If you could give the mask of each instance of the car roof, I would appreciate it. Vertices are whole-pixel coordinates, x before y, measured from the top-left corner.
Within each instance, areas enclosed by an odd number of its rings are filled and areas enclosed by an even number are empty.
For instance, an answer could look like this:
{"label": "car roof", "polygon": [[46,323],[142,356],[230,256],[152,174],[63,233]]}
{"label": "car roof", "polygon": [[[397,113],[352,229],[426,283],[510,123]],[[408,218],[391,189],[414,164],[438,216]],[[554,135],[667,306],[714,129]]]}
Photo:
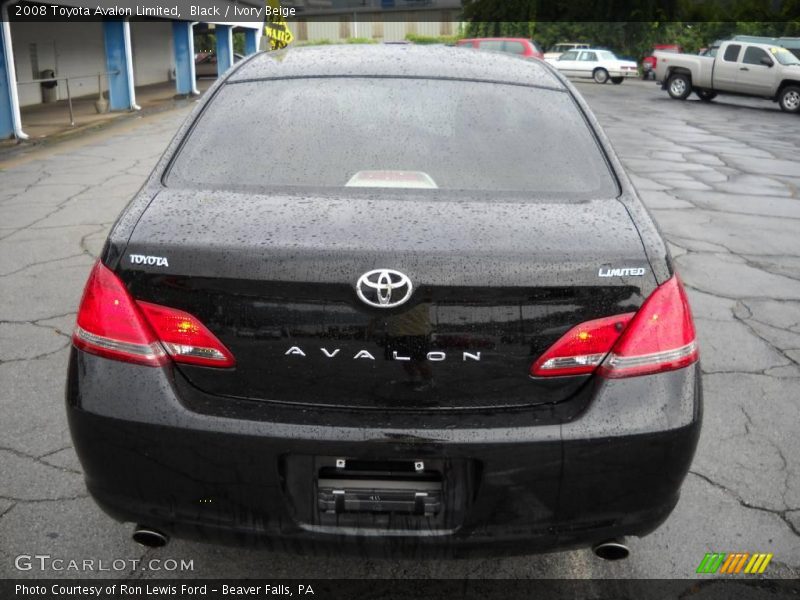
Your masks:
{"label": "car roof", "polygon": [[462,47],[437,47],[394,45],[326,45],[259,53],[249,60],[244,61],[229,77],[228,82],[274,79],[317,77],[393,77],[457,79],[528,85],[553,89],[567,90],[561,80],[545,64],[508,54],[479,52]]}
{"label": "car roof", "polygon": [[606,52],[610,53],[616,57],[617,56],[613,51],[606,48],[576,48],[571,51],[586,52]]}

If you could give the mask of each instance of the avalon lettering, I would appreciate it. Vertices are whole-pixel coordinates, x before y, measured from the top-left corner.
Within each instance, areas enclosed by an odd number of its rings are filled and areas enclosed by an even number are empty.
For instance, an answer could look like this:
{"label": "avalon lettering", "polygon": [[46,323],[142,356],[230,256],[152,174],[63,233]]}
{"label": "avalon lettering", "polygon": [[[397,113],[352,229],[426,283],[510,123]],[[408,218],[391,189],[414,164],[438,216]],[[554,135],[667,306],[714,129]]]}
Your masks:
{"label": "avalon lettering", "polygon": [[[427,361],[438,362],[447,360],[447,353],[440,351],[432,351],[427,353],[426,357]],[[469,360],[479,362],[481,361],[481,352],[472,353],[463,351],[461,360],[465,362]],[[307,355],[300,347],[292,346],[283,354],[286,356],[295,355],[293,356],[307,357]],[[319,349],[326,358],[333,359],[338,355],[341,349],[337,348],[332,351],[324,347]],[[353,357],[353,359],[364,359],[375,360],[374,356],[366,350],[361,349]],[[392,354],[392,360],[399,361],[410,361],[412,357],[400,355],[396,350]]]}

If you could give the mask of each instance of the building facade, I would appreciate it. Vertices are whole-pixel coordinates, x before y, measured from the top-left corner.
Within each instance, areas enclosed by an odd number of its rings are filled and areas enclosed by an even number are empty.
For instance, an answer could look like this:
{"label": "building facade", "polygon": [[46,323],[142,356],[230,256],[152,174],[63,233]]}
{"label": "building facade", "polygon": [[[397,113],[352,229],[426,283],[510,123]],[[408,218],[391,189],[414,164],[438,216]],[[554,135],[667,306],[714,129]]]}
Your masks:
{"label": "building facade", "polygon": [[[194,29],[199,22],[167,18],[115,18],[51,22],[15,18],[15,1],[2,0],[0,20],[0,138],[26,138],[21,109],[41,103],[92,95],[106,94],[111,111],[137,110],[136,87],[174,81],[176,93],[183,95],[197,93],[195,69]],[[262,22],[212,22],[202,27],[212,27],[216,40],[217,70],[221,74],[234,63],[233,33],[240,30],[245,36],[245,54],[257,51],[263,27]],[[216,4],[264,6],[260,0],[215,0]],[[47,6],[79,7],[88,4],[80,0],[56,0]]]}

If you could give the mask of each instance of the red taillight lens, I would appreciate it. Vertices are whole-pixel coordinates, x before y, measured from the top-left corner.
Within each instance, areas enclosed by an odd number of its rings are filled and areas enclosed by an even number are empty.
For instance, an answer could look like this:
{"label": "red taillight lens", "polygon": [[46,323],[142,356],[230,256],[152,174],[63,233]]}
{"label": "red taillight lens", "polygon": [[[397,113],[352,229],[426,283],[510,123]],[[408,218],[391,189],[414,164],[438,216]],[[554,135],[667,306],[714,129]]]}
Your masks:
{"label": "red taillight lens", "polygon": [[113,272],[98,261],[91,272],[83,294],[72,339],[75,346],[85,351],[108,358],[150,366],[160,366],[166,364],[170,357],[177,362],[218,367],[230,367],[236,364],[232,354],[206,327],[190,314],[179,310],[133,300],[122,283]]}
{"label": "red taillight lens", "polygon": [[235,365],[234,357],[230,352],[200,321],[190,314],[179,310],[145,302],[139,300],[137,303],[170,356],[177,362],[216,367],[231,367]]}
{"label": "red taillight lens", "polygon": [[685,367],[697,361],[699,357],[695,328],[685,291],[678,277],[675,276],[657,288],[646,300],[600,367],[600,375],[611,378],[616,378],[648,374],[672,370]]}
{"label": "red taillight lens", "polygon": [[554,344],[532,365],[530,374],[535,377],[548,377],[578,375],[591,373],[600,365],[615,343],[628,323],[633,318],[634,312],[585,322],[571,329]]}
{"label": "red taillight lens", "polygon": [[531,367],[530,374],[535,377],[549,377],[587,374],[596,371],[606,378],[617,378],[649,374],[686,367],[699,359],[695,330],[686,294],[678,277],[674,276],[655,290],[646,300],[638,312],[589,321],[571,329],[543,354]]}
{"label": "red taillight lens", "polygon": [[80,306],[72,339],[75,346],[87,352],[113,359],[151,366],[160,366],[168,361],[167,355],[152,330],[144,320],[121,281],[106,267],[99,260],[92,270],[86,284]]}

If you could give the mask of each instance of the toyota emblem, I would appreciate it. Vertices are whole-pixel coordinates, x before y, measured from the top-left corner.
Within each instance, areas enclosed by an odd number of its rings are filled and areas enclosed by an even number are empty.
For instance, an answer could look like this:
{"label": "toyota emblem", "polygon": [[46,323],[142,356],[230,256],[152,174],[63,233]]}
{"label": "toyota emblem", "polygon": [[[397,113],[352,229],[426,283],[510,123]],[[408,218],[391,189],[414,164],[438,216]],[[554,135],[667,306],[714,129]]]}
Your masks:
{"label": "toyota emblem", "polygon": [[411,281],[406,275],[398,271],[389,269],[376,269],[363,274],[356,283],[356,291],[359,298],[369,306],[380,308],[392,308],[404,304],[410,297],[413,290]]}

